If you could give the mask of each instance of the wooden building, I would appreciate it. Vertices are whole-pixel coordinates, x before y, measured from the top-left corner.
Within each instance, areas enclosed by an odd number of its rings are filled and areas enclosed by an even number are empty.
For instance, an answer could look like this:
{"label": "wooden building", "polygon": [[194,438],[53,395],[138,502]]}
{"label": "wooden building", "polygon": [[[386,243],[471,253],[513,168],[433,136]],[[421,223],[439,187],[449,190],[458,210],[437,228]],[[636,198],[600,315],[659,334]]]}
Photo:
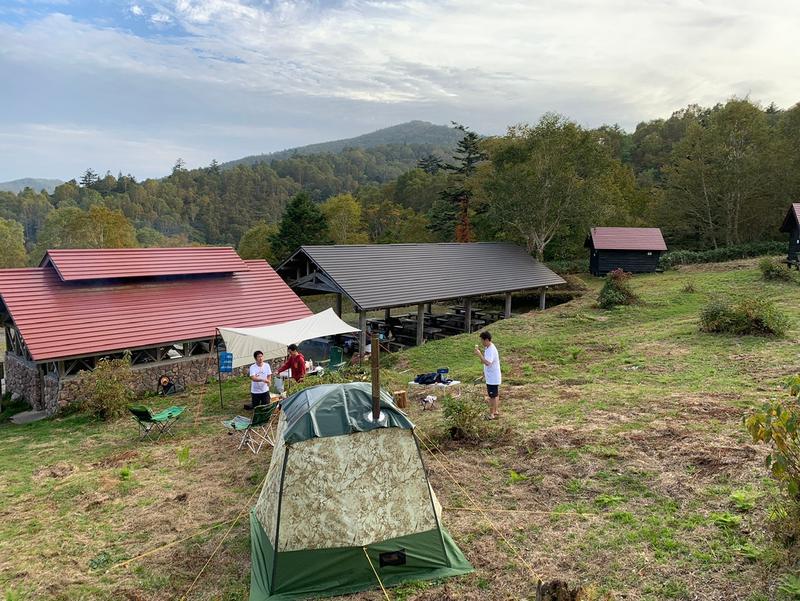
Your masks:
{"label": "wooden building", "polygon": [[793,203],[789,209],[781,227],[780,231],[789,234],[787,258],[788,262],[797,263],[800,259],[800,203]]}
{"label": "wooden building", "polygon": [[161,249],[84,249],[48,251],[38,268],[0,269],[0,319],[5,337],[4,371],[7,391],[25,398],[34,409],[52,412],[76,398],[74,378],[80,370],[92,370],[100,358],[119,358],[129,351],[138,390],[153,390],[160,375],[171,375],[193,384],[217,375],[215,344],[218,327],[245,327],[269,325],[306,317],[313,314],[265,261],[243,261],[232,248],[193,247]]}
{"label": "wooden building", "polygon": [[631,273],[651,273],[657,270],[661,253],[667,250],[660,228],[595,227],[591,229],[590,234],[583,245],[590,250],[590,274],[598,276],[603,276],[609,272],[619,268]]}

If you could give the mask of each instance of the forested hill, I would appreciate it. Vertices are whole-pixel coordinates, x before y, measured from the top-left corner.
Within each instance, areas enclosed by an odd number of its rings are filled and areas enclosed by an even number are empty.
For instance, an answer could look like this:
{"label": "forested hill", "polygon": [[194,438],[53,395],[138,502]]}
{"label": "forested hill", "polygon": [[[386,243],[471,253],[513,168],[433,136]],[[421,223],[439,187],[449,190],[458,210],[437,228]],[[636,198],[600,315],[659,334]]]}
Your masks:
{"label": "forested hill", "polygon": [[459,132],[451,127],[438,125],[423,121],[415,120],[351,138],[313,144],[267,154],[249,156],[221,164],[222,169],[242,164],[249,165],[277,160],[287,159],[296,156],[304,156],[316,154],[339,153],[347,149],[369,149],[379,147],[399,145],[412,147],[415,154],[433,154],[449,153],[460,138]]}
{"label": "forested hill", "polygon": [[10,181],[0,182],[0,191],[11,192],[16,193],[20,192],[26,188],[30,188],[36,191],[46,190],[48,193],[52,193],[57,186],[65,183],[61,180],[55,179],[22,178]]}

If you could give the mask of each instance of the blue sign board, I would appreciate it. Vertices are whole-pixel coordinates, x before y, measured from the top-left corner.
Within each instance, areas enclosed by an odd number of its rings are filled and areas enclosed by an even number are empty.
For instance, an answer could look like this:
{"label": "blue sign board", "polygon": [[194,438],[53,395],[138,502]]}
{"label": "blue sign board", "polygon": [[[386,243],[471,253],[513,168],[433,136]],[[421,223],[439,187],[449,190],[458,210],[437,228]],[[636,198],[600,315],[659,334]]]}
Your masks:
{"label": "blue sign board", "polygon": [[219,368],[221,373],[229,373],[233,371],[233,353],[227,352],[220,352],[220,363]]}

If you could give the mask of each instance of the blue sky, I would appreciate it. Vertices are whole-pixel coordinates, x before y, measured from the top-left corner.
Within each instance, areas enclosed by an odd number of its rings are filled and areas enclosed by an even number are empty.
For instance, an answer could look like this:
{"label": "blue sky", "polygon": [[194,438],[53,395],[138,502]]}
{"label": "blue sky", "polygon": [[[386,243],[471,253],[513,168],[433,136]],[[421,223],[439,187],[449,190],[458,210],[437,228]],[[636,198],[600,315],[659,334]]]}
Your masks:
{"label": "blue sky", "polygon": [[662,117],[690,103],[713,104],[735,95],[788,108],[800,100],[795,37],[800,4],[788,1],[760,3],[737,0],[523,0],[486,2],[477,0],[268,0],[141,0],[122,2],[107,0],[0,0],[0,181],[22,177],[74,178],[86,169],[130,172],[140,178],[164,176],[179,156],[191,167],[335,138],[348,137],[415,118],[441,123],[459,121],[482,133],[501,133],[509,124],[535,121],[544,111],[557,111],[589,126],[615,122],[631,130],[639,120]]}

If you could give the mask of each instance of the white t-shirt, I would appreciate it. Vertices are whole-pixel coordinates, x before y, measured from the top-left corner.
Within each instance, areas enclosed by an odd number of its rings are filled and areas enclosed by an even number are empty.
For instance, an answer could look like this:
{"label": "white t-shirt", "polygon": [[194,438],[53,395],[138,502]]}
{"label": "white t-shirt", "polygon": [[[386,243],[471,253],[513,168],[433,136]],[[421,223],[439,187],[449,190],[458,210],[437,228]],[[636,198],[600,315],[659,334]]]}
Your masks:
{"label": "white t-shirt", "polygon": [[491,385],[501,385],[501,372],[499,354],[494,344],[492,343],[484,349],[484,359],[490,362],[490,365],[484,364],[484,375],[486,384]]}
{"label": "white t-shirt", "polygon": [[[265,378],[271,375],[271,369],[268,363],[265,360],[260,367],[255,363],[250,366],[249,373],[250,376],[257,376],[261,378]],[[268,392],[269,388],[267,382],[261,382],[251,381],[251,393],[258,394]]]}

